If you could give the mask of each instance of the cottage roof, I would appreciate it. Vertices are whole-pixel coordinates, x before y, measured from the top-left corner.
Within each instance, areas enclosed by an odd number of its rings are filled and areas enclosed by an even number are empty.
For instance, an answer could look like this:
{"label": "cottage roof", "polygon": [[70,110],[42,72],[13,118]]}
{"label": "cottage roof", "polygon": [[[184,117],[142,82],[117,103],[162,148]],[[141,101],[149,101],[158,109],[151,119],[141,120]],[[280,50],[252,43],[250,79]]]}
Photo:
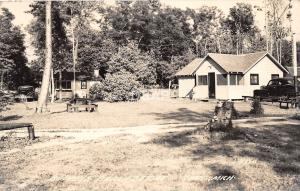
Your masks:
{"label": "cottage roof", "polygon": [[188,76],[193,74],[194,72],[202,62],[203,60],[203,58],[197,58],[195,59],[191,62],[188,64],[174,75],[178,76]]}
{"label": "cottage roof", "polygon": [[184,68],[176,74],[177,76],[188,75],[193,75],[195,71],[199,68],[203,61],[207,59],[208,58],[210,58],[226,72],[228,73],[233,72],[245,73],[248,71],[256,64],[262,59],[266,56],[268,56],[273,62],[275,64],[282,70],[287,73],[289,72],[281,65],[276,61],[276,59],[266,52],[256,52],[258,53],[253,53],[237,55],[229,54],[224,54],[210,53],[200,62],[195,59],[189,64]]}

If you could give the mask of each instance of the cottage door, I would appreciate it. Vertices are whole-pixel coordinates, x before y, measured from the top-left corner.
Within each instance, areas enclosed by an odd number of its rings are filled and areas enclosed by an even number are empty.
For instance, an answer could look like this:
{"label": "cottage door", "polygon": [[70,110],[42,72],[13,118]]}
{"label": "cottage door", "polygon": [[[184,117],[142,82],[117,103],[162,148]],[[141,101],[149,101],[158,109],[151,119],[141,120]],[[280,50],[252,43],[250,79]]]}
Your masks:
{"label": "cottage door", "polygon": [[214,99],[216,98],[215,91],[216,87],[215,86],[215,74],[213,71],[212,73],[208,73],[208,90],[209,98]]}

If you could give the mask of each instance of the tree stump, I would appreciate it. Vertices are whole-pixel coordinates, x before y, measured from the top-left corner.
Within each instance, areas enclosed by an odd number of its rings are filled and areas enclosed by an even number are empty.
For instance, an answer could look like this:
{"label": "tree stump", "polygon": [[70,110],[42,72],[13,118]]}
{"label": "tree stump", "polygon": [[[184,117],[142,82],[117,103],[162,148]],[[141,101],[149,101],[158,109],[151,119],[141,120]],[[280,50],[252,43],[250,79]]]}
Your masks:
{"label": "tree stump", "polygon": [[214,114],[213,118],[209,121],[208,125],[208,129],[210,132],[215,131],[227,131],[231,129],[232,127],[232,118],[235,117],[237,118],[238,116],[237,112],[234,107],[234,103],[229,101],[224,101],[226,102],[218,102],[217,106],[215,108]]}

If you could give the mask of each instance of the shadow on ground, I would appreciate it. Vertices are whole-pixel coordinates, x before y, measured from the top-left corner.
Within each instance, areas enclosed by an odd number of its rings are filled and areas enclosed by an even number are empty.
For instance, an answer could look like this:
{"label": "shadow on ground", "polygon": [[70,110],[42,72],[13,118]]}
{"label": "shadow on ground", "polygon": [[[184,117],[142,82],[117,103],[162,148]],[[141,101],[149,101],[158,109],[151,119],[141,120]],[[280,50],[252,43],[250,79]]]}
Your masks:
{"label": "shadow on ground", "polygon": [[[294,123],[290,123],[285,120],[274,119],[270,122],[276,122],[276,125],[272,125],[260,124],[260,122],[250,120],[249,128],[241,127],[236,126],[231,132],[227,133],[224,132],[210,133],[201,126],[196,129],[179,132],[169,133],[154,139],[150,143],[161,144],[170,148],[187,146],[187,153],[195,160],[203,160],[208,159],[212,161],[216,158],[220,156],[232,158],[233,157],[243,158],[244,157],[248,157],[265,162],[270,164],[276,174],[280,176],[293,175],[300,175],[300,125]],[[223,166],[216,161],[216,165],[208,167],[213,173],[220,176],[224,171],[234,175],[238,176],[234,169],[234,166],[220,167]],[[226,188],[233,189],[243,190],[243,187],[237,179],[226,186]],[[216,186],[223,186],[213,181],[209,186],[209,188],[216,188]],[[208,141],[202,141],[204,137]]]}
{"label": "shadow on ground", "polygon": [[1,121],[10,121],[17,120],[22,118],[22,116],[16,115],[12,115],[10,116],[1,117],[0,120]]}

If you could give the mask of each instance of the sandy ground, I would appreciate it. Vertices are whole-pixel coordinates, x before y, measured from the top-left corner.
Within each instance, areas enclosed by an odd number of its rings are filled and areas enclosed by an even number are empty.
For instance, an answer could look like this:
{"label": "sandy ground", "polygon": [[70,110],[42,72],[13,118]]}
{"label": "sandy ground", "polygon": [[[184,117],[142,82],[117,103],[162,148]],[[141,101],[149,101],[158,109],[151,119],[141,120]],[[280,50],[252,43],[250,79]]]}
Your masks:
{"label": "sandy ground", "polygon": [[[114,104],[102,103],[98,113],[65,113],[63,104],[52,105],[49,113],[37,116],[20,104],[14,105],[10,111],[5,112],[2,122],[33,122],[36,127],[37,140],[31,141],[27,140],[25,130],[10,132],[0,132],[0,190],[300,190],[300,129],[299,121],[288,119],[284,116],[293,111],[281,110],[271,105],[264,105],[265,110],[275,117],[266,117],[254,119],[243,119],[234,121],[234,131],[229,134],[210,134],[204,128],[205,122],[210,115],[215,103],[192,102],[181,100],[170,100],[166,106],[156,101],[133,103],[120,103]],[[249,109],[249,103],[236,103],[237,110],[246,113]],[[221,175],[235,177],[231,180],[225,181],[211,179]]]}

